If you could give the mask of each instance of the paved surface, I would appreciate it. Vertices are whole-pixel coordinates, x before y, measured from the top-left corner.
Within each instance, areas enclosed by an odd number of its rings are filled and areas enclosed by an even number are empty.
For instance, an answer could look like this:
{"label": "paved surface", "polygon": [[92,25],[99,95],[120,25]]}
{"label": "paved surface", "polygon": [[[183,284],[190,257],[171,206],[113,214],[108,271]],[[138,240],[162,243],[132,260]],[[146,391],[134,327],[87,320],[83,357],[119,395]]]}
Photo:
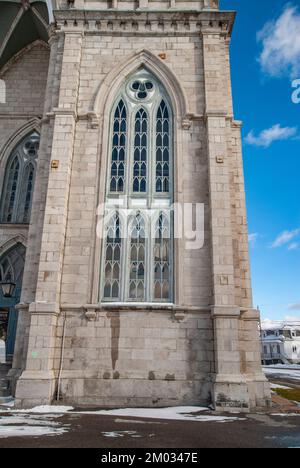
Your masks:
{"label": "paved surface", "polygon": [[[273,401],[273,408],[267,412],[255,414],[224,414],[225,419],[220,422],[188,421],[183,421],[160,419],[152,419],[124,416],[111,416],[95,414],[73,413],[50,415],[19,413],[0,413],[0,448],[28,447],[37,448],[52,448],[69,447],[73,448],[126,449],[142,448],[165,449],[185,448],[189,449],[216,448],[300,448],[300,408],[293,403],[274,394]],[[22,431],[44,431],[45,427],[64,432],[60,434],[44,435],[22,435]],[[290,382],[286,377],[279,380],[281,384],[289,385],[294,388],[300,388],[295,382]],[[199,412],[200,416],[215,417],[216,412]],[[234,416],[238,419],[230,422],[225,418]],[[18,437],[12,436],[16,429],[21,432]],[[271,379],[271,381],[278,383],[278,378]]]}
{"label": "paved surface", "polygon": [[[67,414],[60,416],[38,415],[41,422],[55,421],[67,429],[67,433],[56,435],[0,438],[0,448],[7,447],[42,447],[57,448],[62,447],[83,448],[87,447],[100,448],[215,448],[227,447],[242,448],[267,448],[300,447],[300,416],[276,416],[264,414],[238,415],[242,420],[230,422],[191,422],[124,418],[112,416],[89,415],[83,414]],[[1,412],[1,417],[5,416]]]}

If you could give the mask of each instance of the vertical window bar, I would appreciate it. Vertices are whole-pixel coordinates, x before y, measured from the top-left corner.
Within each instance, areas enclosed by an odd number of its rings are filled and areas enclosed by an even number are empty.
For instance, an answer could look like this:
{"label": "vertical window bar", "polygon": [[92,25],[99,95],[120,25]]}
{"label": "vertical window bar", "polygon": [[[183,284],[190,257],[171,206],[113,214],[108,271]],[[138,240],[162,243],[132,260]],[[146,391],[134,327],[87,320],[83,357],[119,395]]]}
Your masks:
{"label": "vertical window bar", "polygon": [[0,219],[3,223],[30,223],[31,208],[34,185],[36,161],[38,157],[39,139],[38,133],[34,132],[21,141],[17,148],[11,155],[7,165],[4,180],[4,189],[2,195],[2,209]]}
{"label": "vertical window bar", "polygon": [[170,292],[170,271],[171,267],[170,260],[171,242],[170,237],[170,220],[162,213],[161,213],[156,223],[155,230],[154,259],[154,299],[164,301],[170,300],[171,293]]}
{"label": "vertical window bar", "polygon": [[125,183],[125,163],[126,165],[125,156],[126,142],[127,120],[127,115],[125,106],[123,100],[120,100],[115,112],[113,124],[113,131],[112,154],[111,168],[110,187],[110,192],[114,192],[121,193],[124,191]]}
{"label": "vertical window bar", "polygon": [[133,164],[133,193],[145,193],[147,190],[147,167],[148,139],[148,119],[147,114],[144,109],[140,109],[136,114],[135,121],[134,151]]}
{"label": "vertical window bar", "polygon": [[137,214],[133,222],[130,234],[130,246],[129,291],[129,299],[137,301],[145,301],[145,271],[146,263],[145,265],[146,253],[146,235],[145,222],[143,218],[140,214]]}
{"label": "vertical window bar", "polygon": [[5,191],[3,209],[2,222],[9,223],[13,221],[13,217],[16,199],[17,190],[20,170],[20,164],[18,156],[15,156],[10,165],[8,170],[6,174],[6,187]]}
{"label": "vertical window bar", "polygon": [[157,112],[156,123],[156,192],[161,193],[168,193],[170,189],[169,185],[170,181],[170,124],[169,111],[163,99]]}
{"label": "vertical window bar", "polygon": [[117,213],[111,220],[109,224],[106,229],[107,229],[105,252],[104,281],[104,299],[118,299],[120,296],[120,287],[121,265],[121,255],[122,245],[121,226],[120,219]]}
{"label": "vertical window bar", "polygon": [[20,215],[20,222],[27,223],[29,223],[30,219],[30,215],[32,200],[34,177],[35,168],[34,168],[33,164],[28,164],[25,169],[23,177],[23,186],[24,190],[23,195],[25,197],[23,202],[23,206]]}

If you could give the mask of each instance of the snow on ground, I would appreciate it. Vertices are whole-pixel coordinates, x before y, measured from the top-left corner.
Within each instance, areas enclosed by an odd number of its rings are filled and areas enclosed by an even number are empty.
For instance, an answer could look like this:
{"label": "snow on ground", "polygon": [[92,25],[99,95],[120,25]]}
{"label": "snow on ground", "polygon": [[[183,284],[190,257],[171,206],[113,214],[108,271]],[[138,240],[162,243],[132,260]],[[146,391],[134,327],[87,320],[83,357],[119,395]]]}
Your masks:
{"label": "snow on ground", "polygon": [[293,380],[300,381],[300,365],[276,365],[272,366],[267,366],[263,367],[263,370],[267,377],[273,377],[273,378],[277,376],[280,378],[285,378],[283,377]]}
{"label": "snow on ground", "polygon": [[127,435],[133,438],[139,438],[143,436],[139,435],[136,431],[116,431],[114,432],[102,432],[102,434],[104,437],[113,438],[120,438],[125,436],[126,435]]}
{"label": "snow on ground", "polygon": [[[207,411],[209,409],[205,407],[187,406],[163,408],[125,408],[108,410],[82,411],[74,411],[74,408],[69,406],[38,406],[31,409],[13,410],[6,409],[1,409],[0,412],[8,412],[13,415],[18,414],[36,415],[37,414],[55,417],[55,415],[62,415],[67,413],[72,414],[80,414],[104,416],[130,417],[151,419],[174,420],[186,421],[207,422],[228,422],[240,420],[244,420],[242,418],[236,417],[219,416],[212,414],[201,415],[196,413]],[[1,417],[0,419],[0,426],[1,424]]]}
{"label": "snow on ground", "polygon": [[103,410],[92,412],[85,412],[85,414],[89,414],[108,415],[122,417],[122,416],[129,417],[136,417],[140,418],[173,420],[205,422],[227,422],[241,420],[243,418],[234,417],[216,416],[211,414],[205,415],[200,415],[194,414],[200,412],[207,411],[209,408],[199,407],[192,407],[181,407],[157,408],[129,408],[109,410]]}
{"label": "snow on ground", "polygon": [[[27,415],[21,416],[12,416],[0,417],[0,438],[33,436],[54,435],[60,435],[68,431],[68,425],[63,425],[59,422],[50,420],[50,415],[49,416]],[[63,415],[54,414],[51,418],[58,418]]]}
{"label": "snow on ground", "polygon": [[300,371],[300,365],[298,364],[273,364],[275,365],[265,366],[265,369],[272,368],[279,369],[296,370]]}
{"label": "snow on ground", "polygon": [[[244,419],[237,417],[216,416],[212,414],[198,414],[208,410],[208,408],[190,406],[163,408],[130,408],[110,410],[90,411],[75,412],[72,406],[38,406],[34,408],[23,410],[14,410],[6,409],[0,411],[8,413],[11,415],[0,416],[0,438],[33,436],[31,437],[44,436],[55,436],[63,434],[69,431],[70,425],[61,423],[59,420],[64,414],[85,414],[101,416],[122,416],[152,419],[172,420],[221,423],[235,421]],[[141,437],[137,431],[116,431],[114,432],[102,432],[102,436],[110,438],[120,438],[126,435],[135,438]],[[115,420],[120,422],[123,420]]]}
{"label": "snow on ground", "polygon": [[[3,407],[8,408],[13,408],[15,404],[15,400],[13,398],[11,401],[1,404],[0,403],[0,407]],[[1,408],[0,409],[0,412],[4,410],[1,410]]]}
{"label": "snow on ground", "polygon": [[41,405],[43,406],[37,406],[33,408],[29,409],[19,409],[14,410],[0,409],[0,413],[3,412],[17,413],[44,414],[64,414],[74,409],[73,407],[69,406]]}

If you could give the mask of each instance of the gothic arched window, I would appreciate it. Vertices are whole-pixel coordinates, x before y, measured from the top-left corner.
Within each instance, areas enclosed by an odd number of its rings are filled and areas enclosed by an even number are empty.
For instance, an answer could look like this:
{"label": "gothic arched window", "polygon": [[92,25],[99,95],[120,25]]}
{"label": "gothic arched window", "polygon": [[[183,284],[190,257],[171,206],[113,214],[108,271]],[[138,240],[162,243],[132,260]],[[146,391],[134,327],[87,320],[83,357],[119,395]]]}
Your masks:
{"label": "gothic arched window", "polygon": [[22,280],[24,267],[26,250],[24,246],[19,242],[15,247],[11,248],[7,253],[0,257],[0,282],[13,282],[17,284],[21,284]]}
{"label": "gothic arched window", "polygon": [[4,177],[1,201],[1,210],[0,219],[2,223],[20,223],[29,224],[36,168],[38,153],[39,142],[40,138],[38,133],[34,132],[22,140],[22,141],[14,150],[11,154],[7,163]]}
{"label": "gothic arched window", "polygon": [[166,92],[161,84],[146,70],[141,69],[125,83],[112,110],[106,194],[104,235],[102,265],[101,299],[105,301],[138,302],[172,302],[173,298],[173,227],[170,213],[173,201],[173,126],[172,109]]}

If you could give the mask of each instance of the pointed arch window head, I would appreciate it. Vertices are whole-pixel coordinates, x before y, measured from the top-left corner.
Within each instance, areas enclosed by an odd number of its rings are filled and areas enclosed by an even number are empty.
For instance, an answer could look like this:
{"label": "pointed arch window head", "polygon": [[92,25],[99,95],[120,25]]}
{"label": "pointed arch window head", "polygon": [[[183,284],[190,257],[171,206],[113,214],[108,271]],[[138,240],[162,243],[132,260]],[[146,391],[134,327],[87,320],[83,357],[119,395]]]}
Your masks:
{"label": "pointed arch window head", "polygon": [[122,216],[122,231],[125,235],[114,242],[106,232],[104,236],[101,275],[101,300],[113,302],[172,302],[173,298],[172,276],[173,246],[173,222],[161,211],[160,202],[166,212],[173,202],[173,114],[167,92],[159,81],[145,69],[140,69],[123,84],[111,114],[109,157],[107,176],[106,207],[115,206],[115,200],[119,199],[119,204],[127,215]]}
{"label": "pointed arch window head", "polygon": [[0,282],[9,282],[11,281],[17,283],[21,283],[22,279],[25,260],[26,249],[21,243],[17,243],[15,247],[12,248],[7,252],[0,258]]}
{"label": "pointed arch window head", "polygon": [[129,196],[138,194],[151,196],[156,193],[167,198],[172,195],[171,171],[172,157],[172,115],[171,106],[166,92],[162,85],[146,70],[142,69],[138,72],[124,84],[114,107],[111,120],[110,178],[107,185],[108,195],[114,196],[118,194]]}
{"label": "pointed arch window head", "polygon": [[38,132],[34,132],[22,140],[22,142],[14,149],[9,158],[6,167],[4,178],[2,193],[0,218],[2,223],[20,223],[28,224],[30,221],[30,217],[37,161],[39,144],[40,138]]}

